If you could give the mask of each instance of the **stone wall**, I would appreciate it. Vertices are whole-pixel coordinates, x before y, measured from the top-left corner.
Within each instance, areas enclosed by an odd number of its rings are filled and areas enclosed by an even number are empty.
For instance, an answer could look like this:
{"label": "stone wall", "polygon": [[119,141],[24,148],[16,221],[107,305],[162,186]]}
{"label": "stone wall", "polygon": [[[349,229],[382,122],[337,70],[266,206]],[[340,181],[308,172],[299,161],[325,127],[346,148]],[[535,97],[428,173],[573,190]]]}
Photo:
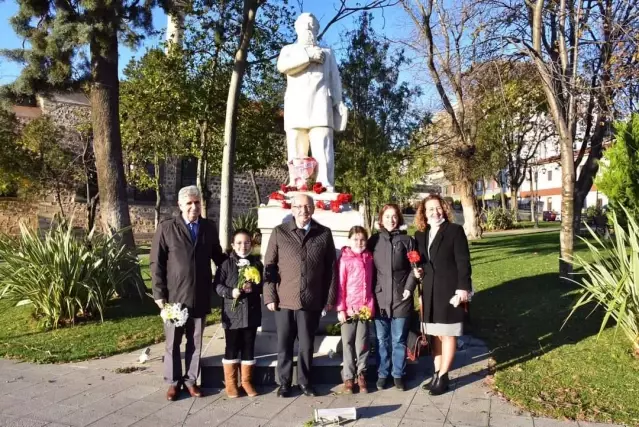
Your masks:
{"label": "stone wall", "polygon": [[[0,233],[18,234],[20,220],[32,226],[37,226],[42,230],[48,229],[56,213],[60,213],[60,207],[54,195],[50,194],[37,200],[9,199],[0,199]],[[129,210],[135,235],[147,235],[154,233],[154,203],[139,203],[133,200],[129,200]],[[234,215],[241,214],[257,206],[252,186],[248,174],[237,175],[234,184]],[[266,202],[269,194],[278,189],[280,184],[285,182],[287,175],[284,170],[275,169],[256,175],[262,202]],[[67,217],[72,218],[75,226],[84,228],[87,224],[86,204],[82,202],[75,202],[75,194],[67,193],[62,198],[62,206]],[[220,177],[213,177],[210,184],[212,195],[209,205],[208,217],[219,223],[219,203]],[[161,209],[161,218],[167,218],[179,214],[176,197],[171,200],[166,200]],[[100,220],[98,206],[97,219],[98,224]],[[175,176],[167,178],[176,180]]]}

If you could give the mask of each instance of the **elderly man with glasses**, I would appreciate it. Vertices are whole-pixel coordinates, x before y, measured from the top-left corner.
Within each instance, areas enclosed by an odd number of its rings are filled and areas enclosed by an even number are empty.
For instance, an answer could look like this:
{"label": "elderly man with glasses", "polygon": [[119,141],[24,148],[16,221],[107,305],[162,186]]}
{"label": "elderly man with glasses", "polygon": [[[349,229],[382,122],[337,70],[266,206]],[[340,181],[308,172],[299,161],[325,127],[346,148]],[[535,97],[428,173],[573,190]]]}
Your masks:
{"label": "elderly man with glasses", "polygon": [[269,310],[274,312],[277,331],[278,351],[277,363],[280,386],[277,393],[277,397],[290,397],[293,366],[293,350],[295,339],[299,339],[297,382],[303,394],[310,396],[316,395],[310,380],[310,373],[313,357],[314,338],[323,309],[330,310],[336,298],[335,246],[330,229],[317,223],[312,218],[314,211],[313,199],[306,195],[297,195],[293,201],[292,208],[294,219],[276,227],[270,237],[264,261],[265,269],[264,302]]}

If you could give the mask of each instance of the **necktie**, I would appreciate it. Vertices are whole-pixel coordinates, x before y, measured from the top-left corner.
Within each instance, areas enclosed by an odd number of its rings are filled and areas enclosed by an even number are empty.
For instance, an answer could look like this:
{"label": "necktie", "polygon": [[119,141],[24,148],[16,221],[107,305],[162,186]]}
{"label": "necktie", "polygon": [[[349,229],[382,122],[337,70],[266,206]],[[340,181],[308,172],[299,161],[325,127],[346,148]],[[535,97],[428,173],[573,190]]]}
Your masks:
{"label": "necktie", "polygon": [[296,232],[302,241],[304,240],[305,234],[305,230],[300,228],[296,229]]}
{"label": "necktie", "polygon": [[193,244],[194,243],[195,243],[197,237],[196,230],[196,224],[194,223],[189,223],[189,229]]}

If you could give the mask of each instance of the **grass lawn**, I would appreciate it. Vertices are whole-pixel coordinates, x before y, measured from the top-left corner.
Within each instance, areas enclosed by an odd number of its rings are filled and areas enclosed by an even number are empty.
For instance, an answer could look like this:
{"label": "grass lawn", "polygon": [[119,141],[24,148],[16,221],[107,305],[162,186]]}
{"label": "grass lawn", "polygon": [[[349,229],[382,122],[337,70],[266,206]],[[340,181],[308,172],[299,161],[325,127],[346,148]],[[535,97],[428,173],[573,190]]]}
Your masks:
{"label": "grass lawn", "polygon": [[[162,324],[157,307],[149,297],[143,301],[114,300],[106,310],[104,323],[89,322],[75,326],[46,331],[38,330],[37,323],[31,316],[29,306],[16,307],[6,301],[0,301],[0,357],[9,358],[41,363],[55,363],[98,358],[133,350],[164,340]],[[142,273],[149,288],[148,255],[141,255]],[[208,317],[207,323],[219,322],[220,310],[216,310]]]}
{"label": "grass lawn", "polygon": [[[493,349],[496,363],[495,388],[515,403],[530,411],[550,417],[619,422],[639,426],[639,361],[632,356],[629,345],[622,333],[609,328],[597,339],[601,313],[584,310],[577,312],[561,330],[562,325],[575,299],[575,285],[558,280],[558,232],[486,238],[471,244],[473,268],[473,278],[477,293],[471,308],[473,333],[486,340]],[[578,250],[583,251],[584,245],[578,245]]]}

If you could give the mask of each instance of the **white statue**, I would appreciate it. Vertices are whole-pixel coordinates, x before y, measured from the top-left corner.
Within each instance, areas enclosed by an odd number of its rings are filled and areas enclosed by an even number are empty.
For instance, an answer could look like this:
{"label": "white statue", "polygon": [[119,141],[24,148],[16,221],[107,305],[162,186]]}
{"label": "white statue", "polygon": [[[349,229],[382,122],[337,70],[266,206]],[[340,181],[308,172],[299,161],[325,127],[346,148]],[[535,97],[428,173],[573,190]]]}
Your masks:
{"label": "white statue", "polygon": [[[284,46],[279,56],[277,64],[278,71],[287,75],[287,87],[284,103],[284,125],[287,137],[287,146],[288,162],[308,156],[309,143],[312,156],[316,159],[318,166],[316,182],[321,182],[329,192],[334,191],[334,159],[333,132],[345,130],[347,118],[347,110],[342,100],[342,87],[336,60],[331,49],[320,47],[317,42],[319,23],[311,13],[302,13],[295,22],[295,28],[298,38],[296,43]],[[289,185],[293,185],[292,176]]]}

